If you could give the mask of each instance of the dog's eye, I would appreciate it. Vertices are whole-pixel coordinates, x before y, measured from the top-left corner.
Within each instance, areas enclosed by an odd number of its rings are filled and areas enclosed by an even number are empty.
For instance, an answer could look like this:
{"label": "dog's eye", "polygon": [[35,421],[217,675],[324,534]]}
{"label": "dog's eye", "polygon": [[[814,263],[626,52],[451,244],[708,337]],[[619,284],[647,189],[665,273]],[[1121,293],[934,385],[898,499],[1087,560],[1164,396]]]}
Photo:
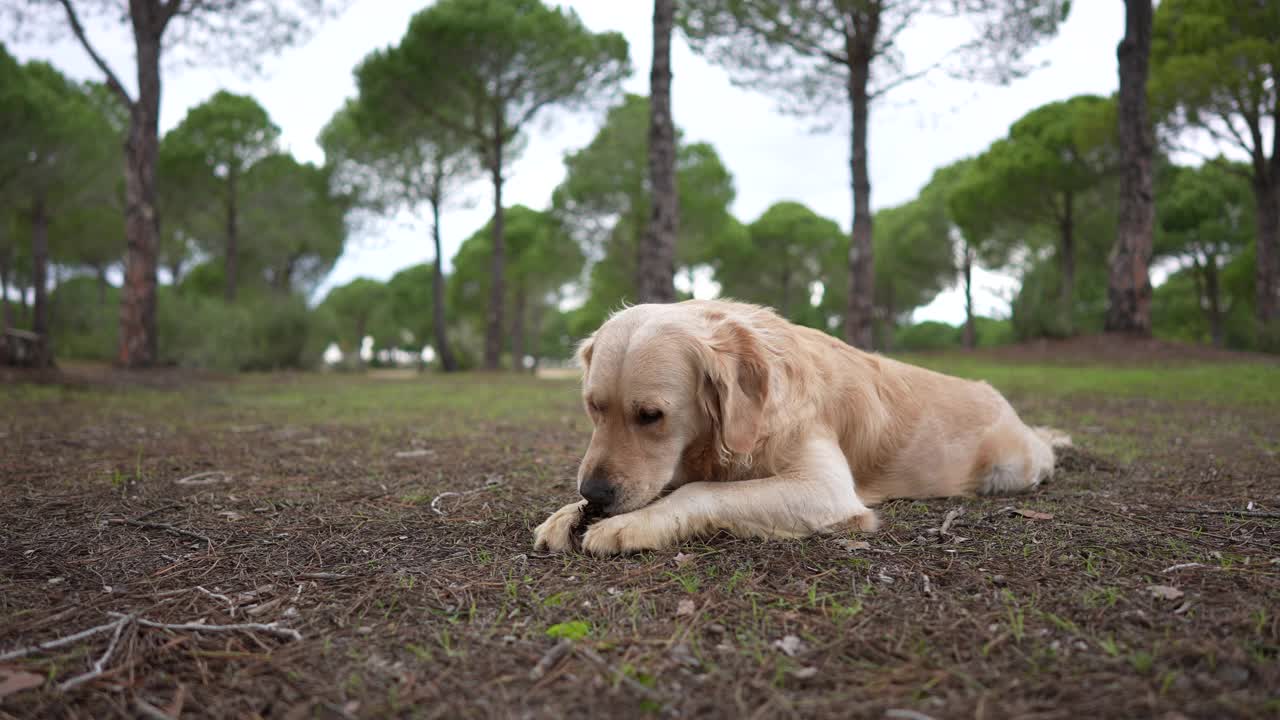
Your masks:
{"label": "dog's eye", "polygon": [[660,410],[652,409],[642,409],[637,411],[636,418],[638,424],[643,425],[650,425],[662,419],[664,413]]}

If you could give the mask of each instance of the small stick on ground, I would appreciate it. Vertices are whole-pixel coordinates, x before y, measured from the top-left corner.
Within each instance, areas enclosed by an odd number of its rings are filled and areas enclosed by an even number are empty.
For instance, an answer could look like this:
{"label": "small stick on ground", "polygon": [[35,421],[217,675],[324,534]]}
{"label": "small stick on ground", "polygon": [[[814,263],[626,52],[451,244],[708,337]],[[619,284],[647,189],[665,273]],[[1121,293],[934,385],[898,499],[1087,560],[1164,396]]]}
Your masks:
{"label": "small stick on ground", "polygon": [[965,508],[961,506],[948,511],[945,516],[939,532],[943,536],[950,534],[950,529],[955,520],[965,512]]}
{"label": "small stick on ground", "polygon": [[94,663],[90,671],[69,679],[59,685],[59,690],[65,692],[102,675],[106,664],[114,653],[124,628],[136,617],[132,615],[125,615],[117,623],[111,641],[104,652]]}
{"label": "small stick on ground", "polygon": [[143,521],[115,518],[107,521],[112,524],[120,524],[144,528],[158,529],[166,531],[176,535],[187,537],[201,541],[205,543],[207,547],[211,548],[213,543],[211,539],[203,535],[179,528],[172,525],[162,523],[142,522]]}
{"label": "small stick on ground", "polygon": [[135,706],[140,716],[153,720],[174,720],[175,716],[169,714],[157,707],[151,704],[140,697],[135,697]]}
{"label": "small stick on ground", "polygon": [[637,694],[645,698],[665,706],[665,700],[659,693],[635,680],[630,676],[617,670],[593,649],[586,647],[574,647],[576,653],[594,664]]}
{"label": "small stick on ground", "polygon": [[884,717],[899,720],[935,720],[930,716],[914,710],[906,709],[891,709],[886,711]]}
{"label": "small stick on ground", "polygon": [[530,671],[529,676],[530,680],[536,681],[539,680],[573,649],[573,645],[572,641],[566,639],[559,642],[546,652],[543,656]]}
{"label": "small stick on ground", "polygon": [[432,511],[441,516],[445,516],[448,514],[439,508],[438,504],[443,498],[462,495],[462,493],[451,491],[447,491],[438,495],[431,501],[430,506]]}
{"label": "small stick on ground", "polygon": [[183,485],[201,485],[214,483],[220,481],[215,479],[209,479],[220,475],[222,479],[229,480],[232,476],[225,471],[215,470],[195,474],[176,480],[174,484]]}
{"label": "small stick on ground", "polygon": [[182,505],[177,503],[173,503],[146,512],[132,519],[136,522],[141,521],[172,509],[177,509],[182,507]]}
{"label": "small stick on ground", "polygon": [[1172,509],[1171,512],[1182,514],[1209,515],[1218,516],[1236,516],[1252,518],[1263,518],[1280,519],[1280,512],[1275,512],[1244,510],[1223,510],[1201,509]]}
{"label": "small stick on ground", "polygon": [[129,616],[121,616],[118,620],[99,626],[93,627],[65,637],[56,639],[8,652],[0,655],[0,661],[6,661],[15,659],[35,653],[58,648],[66,646],[100,633],[116,629],[125,622]]}
{"label": "small stick on ground", "polygon": [[[302,635],[296,630],[281,627],[275,623],[250,623],[226,625],[213,625],[194,623],[180,623],[176,624],[160,623],[137,617],[136,622],[142,626],[178,631],[201,632],[262,632],[297,641],[302,641]],[[113,616],[119,613],[108,613]]]}

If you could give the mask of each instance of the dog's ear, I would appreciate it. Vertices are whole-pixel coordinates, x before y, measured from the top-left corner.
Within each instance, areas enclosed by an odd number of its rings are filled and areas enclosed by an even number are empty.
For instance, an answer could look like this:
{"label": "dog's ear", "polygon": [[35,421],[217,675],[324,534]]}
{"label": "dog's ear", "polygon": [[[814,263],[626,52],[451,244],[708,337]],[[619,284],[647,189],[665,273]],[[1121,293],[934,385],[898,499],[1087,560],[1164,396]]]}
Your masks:
{"label": "dog's ear", "polygon": [[769,376],[767,362],[759,341],[749,328],[731,320],[724,320],[716,324],[702,354],[704,369],[704,377],[700,394],[705,411],[711,416],[717,428],[721,445],[732,453],[745,455],[751,453],[764,429],[764,407],[769,393]]}
{"label": "dog's ear", "polygon": [[594,341],[594,335],[591,335],[579,342],[575,353],[575,357],[578,363],[585,372],[591,360]]}

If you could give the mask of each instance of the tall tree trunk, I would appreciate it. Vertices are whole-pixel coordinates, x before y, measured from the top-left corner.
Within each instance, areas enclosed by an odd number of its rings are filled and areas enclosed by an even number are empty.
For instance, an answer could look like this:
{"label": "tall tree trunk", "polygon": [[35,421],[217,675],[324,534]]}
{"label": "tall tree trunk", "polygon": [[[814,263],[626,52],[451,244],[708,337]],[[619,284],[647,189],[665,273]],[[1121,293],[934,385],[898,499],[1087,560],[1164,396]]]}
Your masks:
{"label": "tall tree trunk", "polygon": [[11,250],[7,248],[0,248],[0,333],[2,333],[13,324],[13,316],[8,294],[10,284],[9,280],[10,270]]}
{"label": "tall tree trunk", "polygon": [[860,18],[855,10],[847,25],[851,28],[846,44],[850,60],[848,88],[852,119],[851,153],[850,157],[852,194],[854,211],[848,261],[850,277],[844,326],[845,341],[866,351],[872,349],[873,335],[874,274],[868,148],[869,93],[868,87],[879,19],[871,9],[872,18]]}
{"label": "tall tree trunk", "polygon": [[237,175],[234,165],[229,166],[226,190],[227,195],[225,200],[226,222],[225,231],[226,235],[225,244],[225,300],[229,303],[235,302],[238,283],[239,247],[237,209]]}
{"label": "tall tree trunk", "polygon": [[107,302],[107,292],[109,285],[106,275],[106,269],[105,265],[100,265],[95,268],[97,286],[98,302],[100,306],[105,306]]}
{"label": "tall tree trunk", "polygon": [[518,283],[513,294],[513,312],[511,334],[511,349],[513,369],[518,372],[524,372],[524,358],[526,354],[526,332],[525,321],[527,298],[523,283]]}
{"label": "tall tree trunk", "polygon": [[674,0],[655,0],[653,20],[653,56],[651,70],[649,149],[649,166],[652,199],[650,217],[641,241],[637,282],[638,300],[643,303],[651,302],[664,303],[674,302],[676,298],[674,283],[676,246],[679,218],[675,165],[675,142],[671,103],[670,45],[674,18]]}
{"label": "tall tree trunk", "polygon": [[1067,335],[1074,335],[1074,287],[1076,266],[1073,210],[1074,198],[1070,191],[1064,194],[1064,212],[1060,219],[1059,264],[1061,273],[1060,308],[1063,318],[1063,327]]}
{"label": "tall tree trunk", "polygon": [[132,369],[153,366],[159,357],[156,320],[159,220],[156,208],[156,164],[158,152],[158,120],[161,92],[160,68],[161,40],[165,22],[161,17],[160,3],[137,0],[130,3],[135,42],[138,88],[138,98],[131,106],[129,134],[125,144],[126,207],[125,212],[126,238],[125,275],[121,295],[119,364]]}
{"label": "tall tree trunk", "polygon": [[1152,28],[1153,0],[1126,0],[1126,32],[1117,49],[1119,72],[1118,130],[1122,167],[1120,182],[1120,204],[1116,241],[1111,254],[1105,327],[1109,331],[1149,336],[1151,332],[1150,306],[1152,293],[1148,270],[1151,257],[1155,214],[1152,168],[1153,140],[1148,120],[1146,95]]}
{"label": "tall tree trunk", "polygon": [[[457,371],[457,364],[448,344],[445,301],[445,279],[443,271],[443,262],[440,223],[442,198],[438,192],[431,197],[432,219],[432,237],[435,255],[433,267],[433,278],[432,295],[433,329],[436,353],[442,370],[447,373]],[[437,177],[437,188],[439,185],[439,177]]]}
{"label": "tall tree trunk", "polygon": [[963,335],[963,344],[965,348],[972,349],[976,347],[976,332],[973,308],[972,289],[972,275],[973,253],[967,241],[963,248],[963,277],[966,317]]}
{"label": "tall tree trunk", "polygon": [[485,343],[484,366],[487,370],[499,370],[504,334],[504,305],[506,297],[505,280],[505,239],[504,210],[502,202],[502,170],[503,136],[501,110],[496,117],[494,141],[491,150],[491,172],[494,189],[494,214],[492,222],[492,239],[490,292]]}
{"label": "tall tree trunk", "polygon": [[896,320],[893,287],[893,282],[890,278],[887,283],[885,314],[882,328],[881,349],[885,352],[893,351],[896,326]]}
{"label": "tall tree trunk", "polygon": [[1256,221],[1257,225],[1255,282],[1256,288],[1256,319],[1264,328],[1280,321],[1280,148],[1276,148],[1269,164],[1271,170],[1260,177],[1256,176],[1253,184],[1256,202]]}
{"label": "tall tree trunk", "polygon": [[1208,306],[1207,311],[1213,345],[1220,348],[1225,346],[1225,332],[1221,309],[1220,287],[1217,256],[1213,254],[1208,254],[1204,268],[1205,280],[1205,292]]}
{"label": "tall tree trunk", "polygon": [[781,307],[778,309],[784,317],[790,319],[790,301],[791,269],[789,264],[784,260],[781,278]]}
{"label": "tall tree trunk", "polygon": [[48,243],[48,226],[49,220],[43,197],[37,197],[33,204],[31,213],[32,231],[32,279],[34,291],[32,322],[32,331],[38,336],[36,350],[35,363],[36,367],[48,367],[52,365],[52,359],[48,289],[49,252]]}

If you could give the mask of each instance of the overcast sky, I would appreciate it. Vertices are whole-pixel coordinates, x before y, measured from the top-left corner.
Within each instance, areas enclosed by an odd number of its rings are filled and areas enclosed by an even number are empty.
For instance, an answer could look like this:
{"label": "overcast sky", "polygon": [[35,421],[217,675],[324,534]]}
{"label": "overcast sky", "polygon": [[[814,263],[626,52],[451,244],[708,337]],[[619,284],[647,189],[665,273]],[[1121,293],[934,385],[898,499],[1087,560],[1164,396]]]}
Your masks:
{"label": "overcast sky", "polygon": [[[1119,86],[1114,50],[1123,34],[1124,5],[1118,0],[1077,2],[1059,35],[1031,55],[1044,67],[1004,88],[935,76],[898,88],[873,108],[869,134],[873,208],[895,205],[911,200],[938,167],[982,151],[1024,113],[1044,103],[1083,93],[1110,94]],[[835,220],[847,230],[851,223],[847,108],[837,107],[814,119],[782,115],[771,97],[732,86],[726,72],[693,54],[682,39],[675,38],[673,52],[673,113],[687,140],[711,142],[733,174],[737,190],[733,213],[748,223],[777,201],[794,199]],[[284,145],[302,160],[323,161],[316,137],[329,118],[355,90],[352,69],[372,50],[399,42],[411,16],[430,3],[404,0],[355,0],[342,15],[318,28],[307,43],[265,59],[257,75],[231,68],[166,66],[160,123],[162,132],[178,124],[189,108],[221,89],[255,96],[280,127]],[[590,141],[604,116],[601,112],[579,116],[549,115],[533,129],[523,156],[515,163],[504,191],[507,201],[543,209],[564,173],[562,157]],[[432,259],[425,223],[404,216],[376,236],[350,243],[324,288],[362,276],[385,279],[406,266]],[[652,3],[639,0],[577,0],[561,3],[576,10],[591,31],[621,31],[629,42],[634,71],[624,90],[647,95]],[[76,79],[102,79],[82,49],[70,40],[12,45],[11,51],[22,59],[45,58]],[[920,67],[969,37],[965,25],[933,23],[907,32],[904,47],[913,66]],[[490,190],[480,183],[467,191],[472,206],[453,209],[443,218],[444,251],[451,258],[461,241],[485,223],[490,213]],[[91,25],[91,36],[116,73],[133,85],[132,43],[121,26]],[[1013,281],[990,273],[978,273],[976,302],[980,312],[1005,316]],[[962,294],[954,288],[917,313],[916,319],[963,320]]]}

